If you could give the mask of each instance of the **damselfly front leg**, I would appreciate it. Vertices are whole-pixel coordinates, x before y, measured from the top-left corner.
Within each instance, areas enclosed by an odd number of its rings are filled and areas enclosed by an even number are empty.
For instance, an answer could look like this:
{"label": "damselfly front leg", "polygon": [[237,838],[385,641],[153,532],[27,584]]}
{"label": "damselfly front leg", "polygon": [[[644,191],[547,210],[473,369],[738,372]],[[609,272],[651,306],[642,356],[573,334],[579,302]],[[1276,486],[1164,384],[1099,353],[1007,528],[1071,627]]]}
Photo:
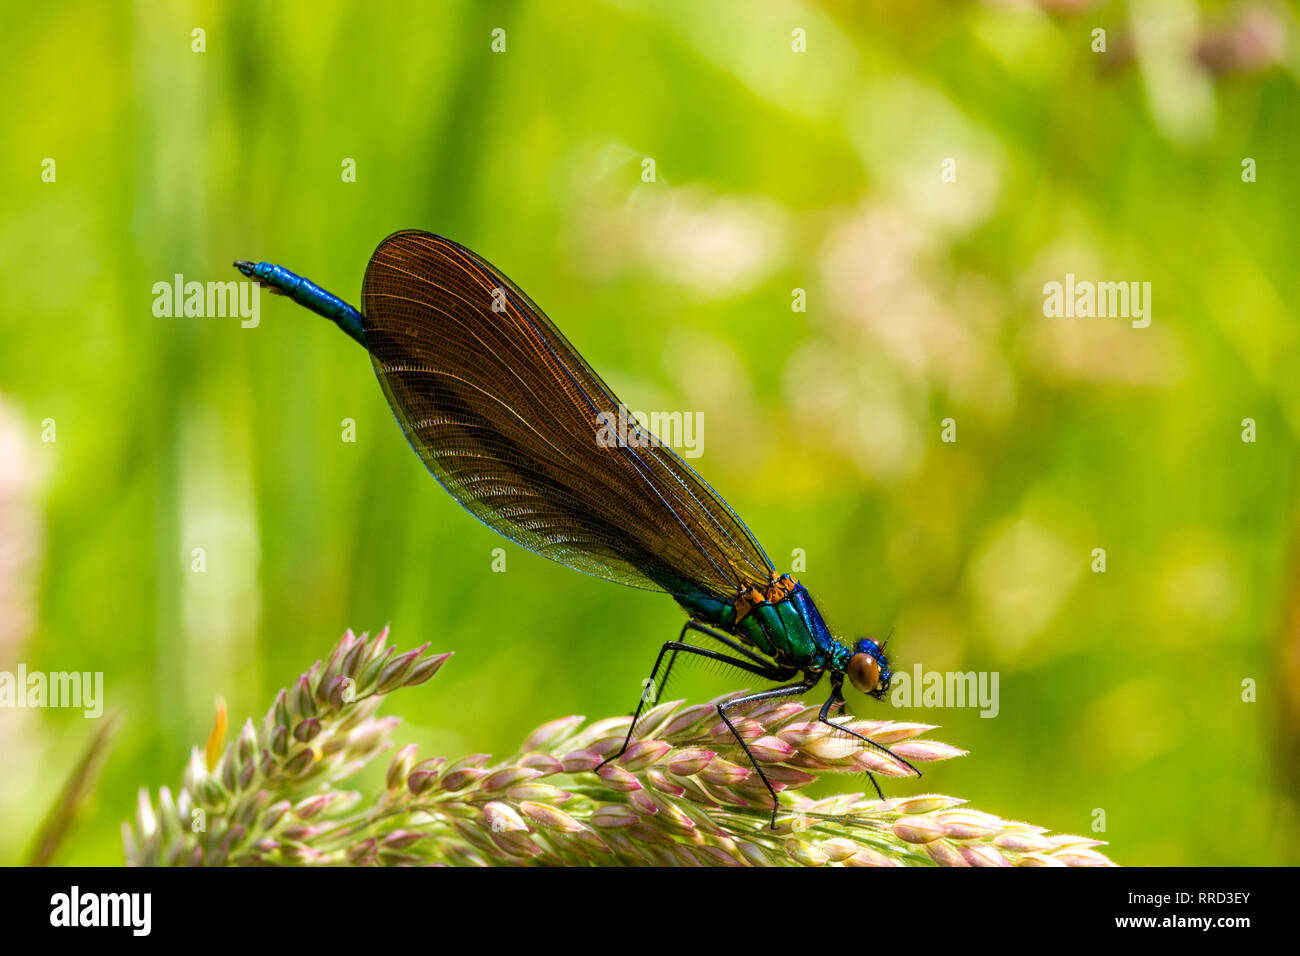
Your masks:
{"label": "damselfly front leg", "polygon": [[[821,707],[818,718],[819,722],[873,746],[887,755],[910,769],[919,777],[923,776],[922,772],[909,762],[896,754],[887,747],[867,737],[829,719],[829,714],[834,705],[845,703],[840,683],[832,683],[832,694]],[[882,791],[875,777],[870,771],[865,771],[877,793],[879,799],[884,799]]]}

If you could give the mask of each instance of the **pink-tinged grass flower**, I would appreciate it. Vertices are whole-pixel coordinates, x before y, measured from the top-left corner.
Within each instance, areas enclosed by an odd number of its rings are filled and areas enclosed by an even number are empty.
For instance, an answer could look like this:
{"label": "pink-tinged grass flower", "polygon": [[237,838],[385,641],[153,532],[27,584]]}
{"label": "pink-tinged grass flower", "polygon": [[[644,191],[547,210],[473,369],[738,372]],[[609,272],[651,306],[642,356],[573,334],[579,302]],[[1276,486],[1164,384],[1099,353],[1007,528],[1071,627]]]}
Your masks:
{"label": "pink-tinged grass flower", "polygon": [[909,772],[890,756],[844,732],[864,734],[912,762],[948,761],[965,751],[925,737],[935,727],[919,723],[839,718],[837,729],[817,722],[817,709],[795,701],[767,702],[732,720],[781,801],[775,828],[771,826],[771,795],[718,715],[716,703],[661,702],[647,712],[623,753],[630,717],[586,721],[577,715],[549,721],[528,735],[517,753],[496,762],[487,754],[421,759],[413,744],[394,750],[378,796],[342,789],[342,784],[392,745],[397,719],[375,716],[384,695],[431,679],[451,655],[389,648],[386,631],[373,638],[348,632],[327,657],[279,694],[259,726],[250,720],[224,750],[195,748],[178,791],[141,792],[133,821],[122,826],[128,862],[134,865],[416,865],[907,866],[1113,866],[1092,838],[1057,833],[969,808],[958,798],[936,794],[870,800],[857,792],[812,799],[802,791],[826,775],[873,773],[897,777]]}

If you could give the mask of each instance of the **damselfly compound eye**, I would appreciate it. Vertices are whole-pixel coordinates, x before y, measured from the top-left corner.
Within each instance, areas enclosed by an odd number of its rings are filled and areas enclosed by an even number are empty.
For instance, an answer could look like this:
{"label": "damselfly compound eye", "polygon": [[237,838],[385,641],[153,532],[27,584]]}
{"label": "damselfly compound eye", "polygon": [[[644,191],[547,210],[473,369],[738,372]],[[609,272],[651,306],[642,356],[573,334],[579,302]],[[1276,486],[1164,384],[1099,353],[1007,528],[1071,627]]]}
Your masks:
{"label": "damselfly compound eye", "polygon": [[869,694],[875,691],[879,685],[880,673],[880,666],[874,657],[866,653],[853,654],[848,663],[847,674],[853,686],[863,693]]}

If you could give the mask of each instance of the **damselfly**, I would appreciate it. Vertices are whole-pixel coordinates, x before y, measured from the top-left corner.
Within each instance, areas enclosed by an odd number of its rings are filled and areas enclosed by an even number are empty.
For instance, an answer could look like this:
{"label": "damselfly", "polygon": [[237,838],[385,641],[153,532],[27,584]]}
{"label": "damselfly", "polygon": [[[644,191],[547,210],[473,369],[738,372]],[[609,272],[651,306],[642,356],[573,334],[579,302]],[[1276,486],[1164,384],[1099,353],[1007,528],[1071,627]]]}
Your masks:
{"label": "damselfly", "polygon": [[[781,686],[724,700],[716,708],[773,797],[773,825],[779,805],[776,792],[732,720],[737,709],[762,701],[803,695],[828,676],[830,690],[818,718],[921,773],[886,747],[829,719],[842,704],[844,679],[864,693],[881,700],[889,689],[891,674],[884,647],[868,637],[846,644],[832,635],[806,588],[787,574],[779,574],[747,527],[717,493],[668,447],[640,425],[537,305],[500,271],[468,249],[431,233],[409,230],[392,234],[375,250],[364,276],[361,311],[277,264],[235,262],[243,274],[335,322],[369,352],[381,386],[404,433],[427,468],[466,510],[512,542],[572,568],[630,586],[668,592],[689,615],[677,639],[662,645],[647,686],[663,686],[680,654],[708,657]],[[625,753],[649,695],[643,693],[622,748],[605,762]],[[611,416],[628,424],[619,441],[608,441]],[[687,640],[697,635],[718,645],[710,648]]]}

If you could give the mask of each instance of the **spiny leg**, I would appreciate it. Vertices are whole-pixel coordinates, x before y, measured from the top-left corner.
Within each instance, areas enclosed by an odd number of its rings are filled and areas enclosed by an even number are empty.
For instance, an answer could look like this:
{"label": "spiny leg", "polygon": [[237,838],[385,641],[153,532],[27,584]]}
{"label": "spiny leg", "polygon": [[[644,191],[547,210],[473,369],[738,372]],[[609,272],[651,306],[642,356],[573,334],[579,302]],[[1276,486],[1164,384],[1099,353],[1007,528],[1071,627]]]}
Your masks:
{"label": "spiny leg", "polygon": [[688,620],[684,625],[680,634],[678,640],[683,641],[688,630],[699,632],[723,644],[753,661],[759,666],[770,667],[771,662],[743,644],[733,637],[720,631],[705,626],[694,620]]}
{"label": "spiny leg", "polygon": [[[770,664],[761,666],[714,651],[677,641],[665,642],[661,648],[646,687],[651,688],[655,686],[654,681],[665,654],[671,651],[673,655],[672,661],[678,652],[689,653],[719,661],[768,680],[782,680],[788,677],[789,673]],[[643,690],[626,737],[619,751],[604,759],[595,769],[599,769],[624,754],[629,745],[637,723],[646,704],[647,692]]]}
{"label": "spiny leg", "polygon": [[[831,695],[820,709],[818,721],[871,745],[910,769],[919,777],[923,776],[922,772],[909,762],[896,754],[887,747],[875,741],[844,726],[835,723],[828,719],[829,712],[836,703],[844,704],[844,699],[839,685],[833,685]],[[870,771],[866,772],[880,800],[884,800],[883,793],[874,775]]]}
{"label": "spiny leg", "polygon": [[[688,631],[696,631],[720,643],[753,661],[759,667],[770,669],[775,674],[777,670],[772,662],[744,645],[729,635],[703,625],[692,619],[684,624],[677,640],[681,643],[685,643],[685,637]],[[669,657],[662,680],[654,689],[656,698],[662,696],[668,686],[672,671],[677,659],[676,651]],[[799,672],[793,668],[779,668],[781,676],[773,676],[768,679],[787,680]]]}
{"label": "spiny leg", "polygon": [[814,687],[820,678],[820,674],[814,679],[739,697],[717,704],[717,711],[748,758],[772,797],[773,801],[771,828],[775,830],[779,803],[776,792],[741,736],[727,715],[727,711],[743,704],[787,696],[796,696],[806,692]]}

